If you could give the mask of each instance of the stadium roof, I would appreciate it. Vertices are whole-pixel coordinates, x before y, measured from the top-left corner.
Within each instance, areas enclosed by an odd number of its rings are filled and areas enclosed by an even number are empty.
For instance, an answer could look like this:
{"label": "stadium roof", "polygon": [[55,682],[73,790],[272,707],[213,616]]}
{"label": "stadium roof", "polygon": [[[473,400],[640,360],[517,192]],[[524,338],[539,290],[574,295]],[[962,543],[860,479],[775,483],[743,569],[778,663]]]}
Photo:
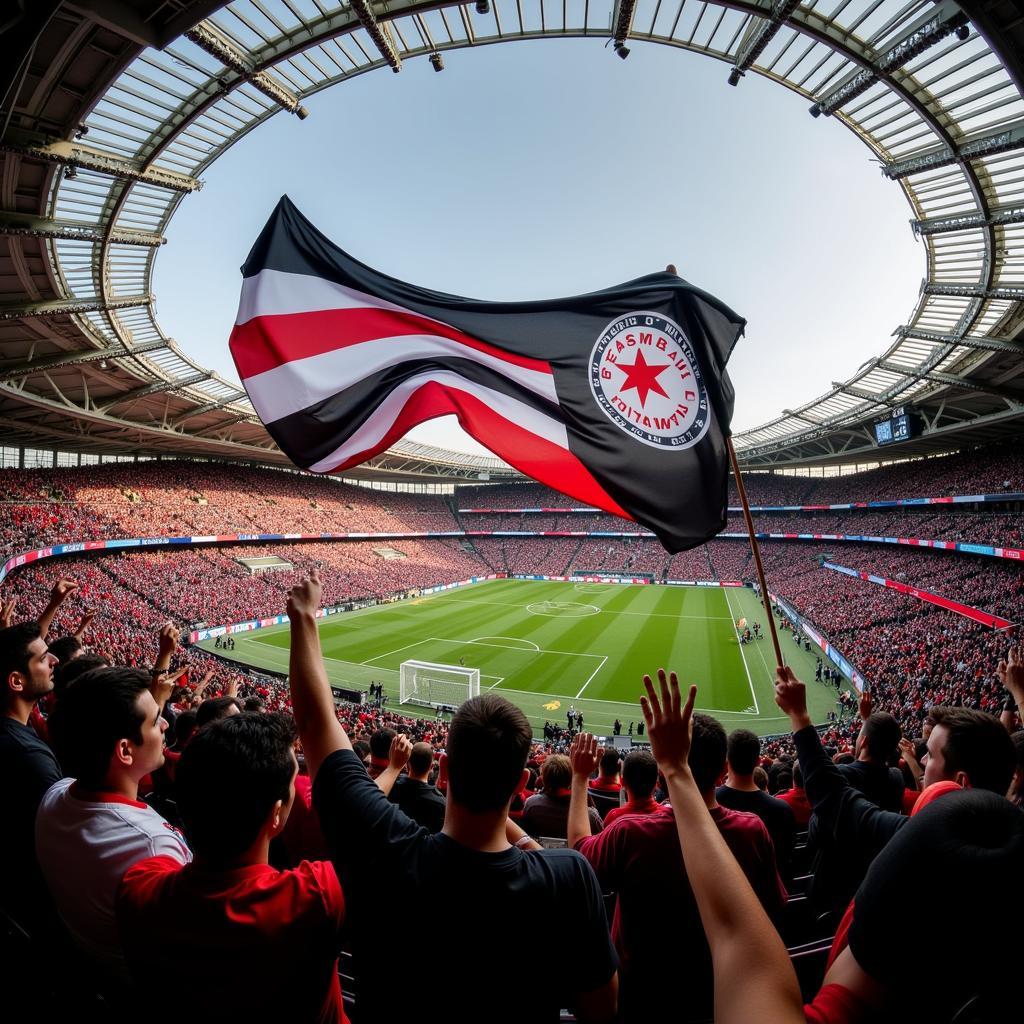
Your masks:
{"label": "stadium roof", "polygon": [[[634,38],[701,53],[723,62],[723,76],[742,90],[746,73],[760,74],[805,96],[812,115],[837,117],[870,147],[886,177],[903,190],[927,255],[927,275],[903,325],[888,339],[864,339],[864,353],[881,352],[828,392],[736,437],[741,459],[747,466],[788,466],[878,459],[870,422],[902,404],[913,404],[925,418],[922,437],[884,453],[896,458],[1019,434],[1024,422],[1024,23],[1015,0],[729,0],[720,3],[652,0],[478,0],[469,4],[312,0],[237,0],[229,5],[201,0],[34,0],[0,28],[5,52],[21,55],[0,69],[4,97],[0,141],[0,423],[4,444],[106,453],[172,453],[285,463],[240,389],[187,356],[155,319],[151,281],[168,223],[182,200],[202,186],[202,173],[227,147],[277,113],[305,118],[305,97],[371,69],[401,70],[402,60],[463,47],[546,36],[611,38],[618,53]],[[396,480],[504,478],[518,475],[499,461],[403,442],[359,472],[364,476]],[[836,302],[854,300],[836,280]]]}

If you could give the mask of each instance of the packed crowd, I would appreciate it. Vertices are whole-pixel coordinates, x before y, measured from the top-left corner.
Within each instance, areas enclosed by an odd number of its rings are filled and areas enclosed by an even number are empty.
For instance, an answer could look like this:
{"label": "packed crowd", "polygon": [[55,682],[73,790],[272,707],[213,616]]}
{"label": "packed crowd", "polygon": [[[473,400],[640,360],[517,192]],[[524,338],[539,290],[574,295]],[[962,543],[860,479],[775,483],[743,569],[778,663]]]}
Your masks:
{"label": "packed crowd", "polygon": [[[859,700],[855,733],[815,730],[808,717],[804,684],[779,669],[775,700],[792,733],[772,748],[743,728],[729,734],[659,669],[640,704],[650,750],[604,751],[570,707],[567,755],[537,742],[523,713],[493,692],[465,702],[453,716],[410,721],[378,705],[336,705],[326,679],[315,615],[326,599],[319,568],[271,578],[292,625],[289,683],[270,693],[243,693],[234,680],[217,694],[179,647],[179,631],[153,604],[130,636],[117,630],[146,603],[106,610],[104,562],[85,562],[81,578],[36,583],[0,609],[0,788],[9,814],[0,853],[0,908],[59,967],[7,992],[10,1012],[111,1020],[133,1010],[156,978],[173,979],[188,955],[188,1017],[202,1024],[235,1015],[258,1021],[376,1022],[396,1019],[395,941],[415,951],[440,949],[453,969],[430,997],[440,1020],[514,1022],[553,1019],[566,1007],[582,1022],[663,1020],[666,977],[685,977],[685,997],[672,997],[672,1016],[683,1021],[853,1023],[907,1019],[950,1020],[967,1004],[980,1024],[1018,1017],[1017,950],[993,924],[986,892],[1014,892],[1024,854],[1024,650],[1003,645],[983,671],[999,687],[998,705],[979,711],[949,690],[909,729],[880,691]],[[940,894],[943,926],[957,946],[906,941],[906,905],[915,894]],[[550,920],[563,930],[557,969],[507,971]],[[159,998],[148,1015],[177,1020],[181,1003]],[[147,565],[150,587],[175,567],[163,561]],[[163,593],[199,583],[187,576],[163,578]],[[942,985],[921,982],[941,962]],[[611,925],[601,893],[611,893]]]}
{"label": "packed crowd", "polygon": [[[921,460],[895,463],[858,473],[827,477],[801,477],[754,471],[744,472],[745,487],[750,505],[814,505],[921,497],[1015,493],[1024,493],[1024,456],[1015,444],[1005,444]],[[457,508],[517,508],[532,507],[561,509],[580,504],[537,484],[517,485],[464,485],[456,489]],[[739,506],[739,500],[734,483],[730,479],[728,505]]]}
{"label": "packed crowd", "polygon": [[[0,476],[0,498],[5,514],[0,525],[0,553],[7,554],[69,540],[265,532],[361,532],[407,532],[469,530],[585,530],[638,531],[636,524],[600,513],[481,514],[457,512],[466,508],[569,508],[572,501],[536,484],[460,486],[453,496],[374,491],[337,481],[278,470],[174,460],[101,465],[82,469],[5,470]],[[812,504],[911,497],[1024,491],[1022,456],[1012,448],[998,447],[884,467],[860,474],[826,478],[807,478],[752,472],[745,477],[751,504]],[[1024,542],[1017,516],[1004,508],[989,514],[966,513],[860,512],[778,517],[763,514],[756,526],[803,532],[855,532],[848,525],[858,522],[862,533],[990,542],[1016,547]],[[743,531],[742,521],[733,515],[728,529]],[[730,484],[729,505],[739,502]]]}

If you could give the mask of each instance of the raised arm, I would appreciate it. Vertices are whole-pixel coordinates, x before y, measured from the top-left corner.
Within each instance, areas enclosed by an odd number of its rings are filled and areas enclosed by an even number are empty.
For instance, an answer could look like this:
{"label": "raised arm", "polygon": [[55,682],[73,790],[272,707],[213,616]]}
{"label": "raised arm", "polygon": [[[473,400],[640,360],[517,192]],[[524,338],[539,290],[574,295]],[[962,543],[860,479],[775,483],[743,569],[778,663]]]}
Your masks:
{"label": "raised arm", "polygon": [[567,826],[567,845],[573,849],[579,841],[591,835],[588,801],[588,788],[589,780],[596,768],[604,751],[598,747],[595,737],[588,733],[579,733],[573,738],[570,748],[570,757],[572,768],[571,792]]}
{"label": "raised arm", "polygon": [[[1024,648],[1018,647],[1011,647],[1005,660],[1000,661],[997,668],[997,675],[1016,707],[1017,713],[1024,723]],[[1013,712],[1005,708],[1003,713],[1000,717],[1007,729],[1012,732],[1013,720]]]}
{"label": "raised arm", "polygon": [[287,607],[291,625],[291,643],[289,665],[289,680],[294,714],[310,774],[313,779],[322,763],[333,751],[352,748],[349,738],[338,720],[323,662],[315,614],[320,604],[322,588],[318,570],[313,568],[308,579],[289,591]]}
{"label": "raised arm", "polygon": [[908,819],[901,814],[882,810],[850,785],[823,749],[820,737],[811,723],[806,704],[806,688],[789,667],[776,669],[775,699],[781,710],[789,717],[806,793],[821,827],[827,829],[836,842],[855,842],[858,848],[866,853],[877,854]]}
{"label": "raised arm", "polygon": [[78,589],[79,584],[69,579],[61,578],[53,588],[49,603],[40,616],[38,622],[41,637],[45,639],[55,616],[60,607],[67,598]]}
{"label": "raised arm", "polygon": [[920,790],[922,786],[923,770],[920,764],[917,760],[913,742],[909,738],[905,737],[899,741],[899,748],[904,761],[913,777],[916,789]]}
{"label": "raised arm", "polygon": [[88,629],[95,617],[96,613],[96,609],[86,608],[83,613],[78,625],[73,634],[80,642]]}
{"label": "raised arm", "polygon": [[[640,699],[653,753],[667,784],[687,876],[694,894],[711,951],[714,971],[715,1017],[718,1024],[741,1024],[761,1020],[782,1024],[804,1024],[799,986],[785,947],[711,817],[689,769],[688,761],[696,687],[691,687],[686,702],[682,706],[675,672],[667,680],[664,670],[659,670],[660,698],[649,675],[643,678],[647,695]],[[656,897],[657,880],[652,880],[652,897]]]}
{"label": "raised arm", "polygon": [[412,744],[408,737],[402,734],[396,734],[392,741],[389,753],[389,765],[375,780],[376,784],[384,795],[388,796],[411,755]]}

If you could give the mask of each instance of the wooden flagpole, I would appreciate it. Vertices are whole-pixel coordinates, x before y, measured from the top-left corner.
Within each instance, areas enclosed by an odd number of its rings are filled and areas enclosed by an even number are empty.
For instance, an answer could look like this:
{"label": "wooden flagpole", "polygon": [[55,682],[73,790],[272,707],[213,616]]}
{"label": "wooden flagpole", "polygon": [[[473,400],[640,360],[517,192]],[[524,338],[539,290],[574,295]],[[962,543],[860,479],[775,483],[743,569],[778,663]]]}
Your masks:
{"label": "wooden flagpole", "polygon": [[758,542],[756,537],[749,505],[731,436],[726,439],[733,472],[736,482],[753,555],[759,584],[778,667],[783,667],[785,663],[782,654],[771,606],[771,602],[765,578]]}

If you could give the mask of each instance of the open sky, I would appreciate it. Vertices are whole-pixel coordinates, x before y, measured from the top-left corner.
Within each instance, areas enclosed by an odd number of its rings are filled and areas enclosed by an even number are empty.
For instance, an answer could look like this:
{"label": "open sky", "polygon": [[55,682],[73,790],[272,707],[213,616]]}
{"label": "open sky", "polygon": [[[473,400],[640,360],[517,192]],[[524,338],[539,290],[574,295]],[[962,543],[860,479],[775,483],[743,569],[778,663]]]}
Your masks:
{"label": "open sky", "polygon": [[[278,198],[285,192],[317,226],[354,257],[384,272],[421,286],[487,299],[524,300],[576,294],[616,284],[675,263],[683,277],[721,298],[749,321],[729,366],[737,394],[734,430],[755,426],[821,393],[888,346],[890,333],[910,315],[925,268],[924,251],[908,227],[912,212],[897,184],[883,179],[867,148],[834,118],[811,119],[804,98],[751,74],[735,89],[727,85],[728,67],[718,61],[655,45],[632,42],[630,58],[621,62],[600,39],[535,41],[444,53],[445,71],[435,74],[425,58],[404,62],[402,72],[375,71],[309,98],[307,121],[281,113],[242,140],[204,173],[205,188],[181,203],[156,264],[155,289],[159,322],[193,358],[237,381],[227,346],[241,282],[239,267]],[[473,452],[480,450],[450,418],[417,428],[412,439]]]}

